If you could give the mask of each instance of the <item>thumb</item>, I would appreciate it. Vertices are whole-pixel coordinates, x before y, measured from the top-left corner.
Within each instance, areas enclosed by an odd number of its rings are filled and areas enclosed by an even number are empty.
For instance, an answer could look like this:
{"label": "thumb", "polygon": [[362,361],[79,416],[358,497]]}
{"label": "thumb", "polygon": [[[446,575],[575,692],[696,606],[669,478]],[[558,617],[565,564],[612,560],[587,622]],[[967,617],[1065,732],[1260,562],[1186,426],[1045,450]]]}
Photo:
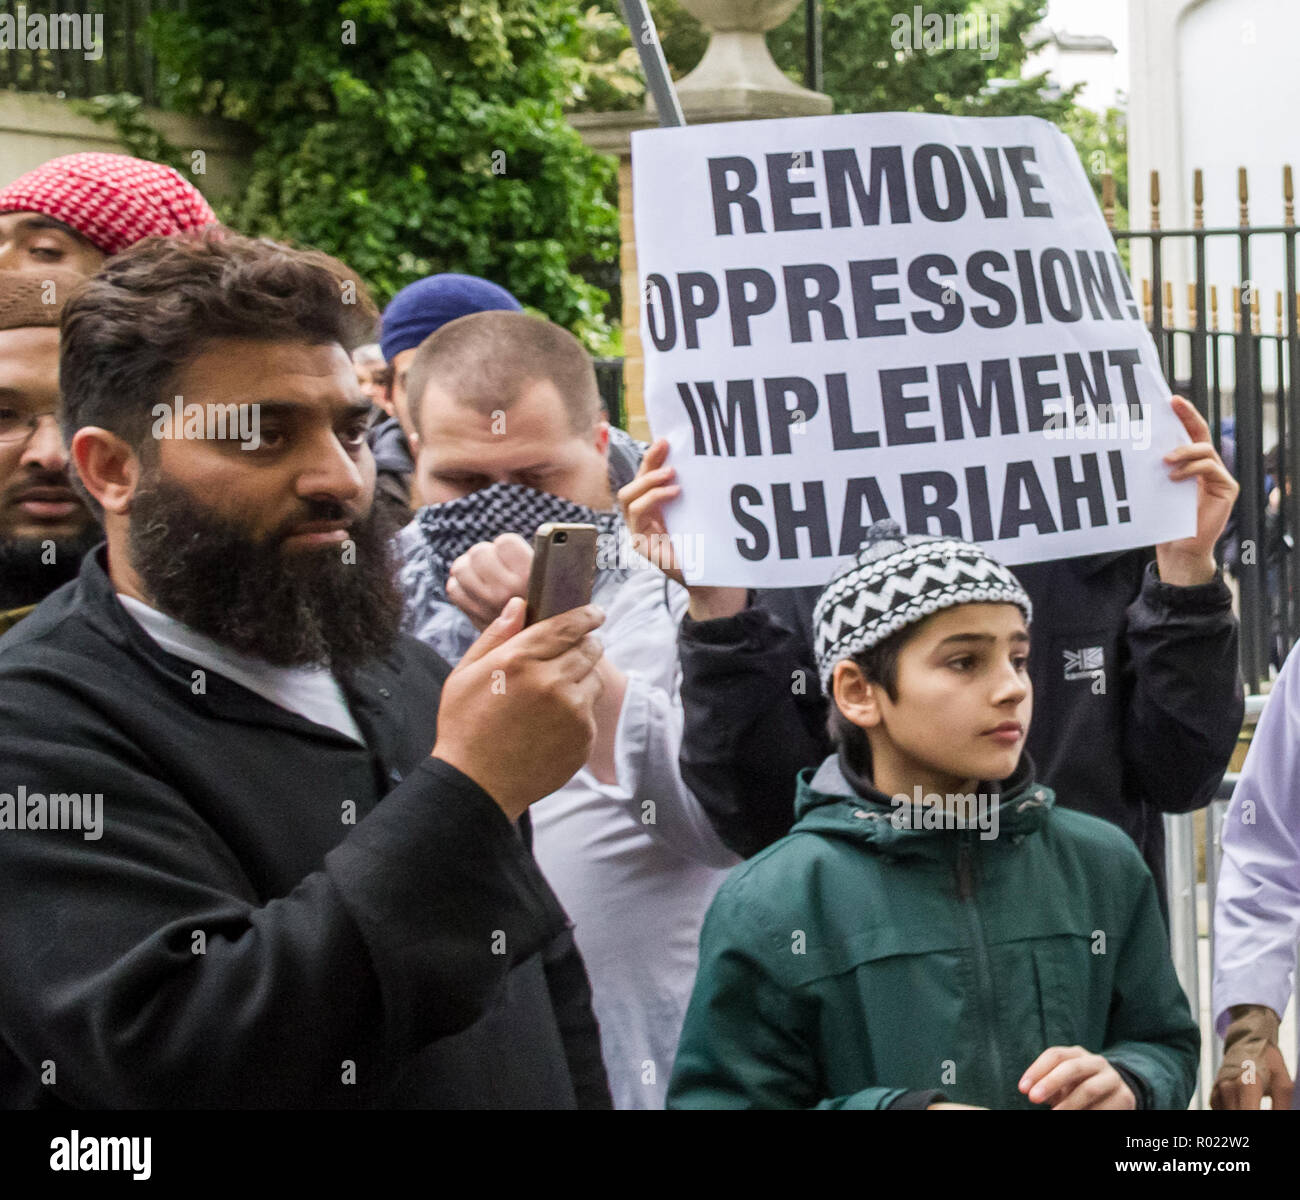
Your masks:
{"label": "thumb", "polygon": [[526,606],[524,599],[520,597],[514,597],[509,600],[499,616],[489,625],[471,645],[462,657],[458,665],[462,667],[480,660],[519,632],[523,628]]}

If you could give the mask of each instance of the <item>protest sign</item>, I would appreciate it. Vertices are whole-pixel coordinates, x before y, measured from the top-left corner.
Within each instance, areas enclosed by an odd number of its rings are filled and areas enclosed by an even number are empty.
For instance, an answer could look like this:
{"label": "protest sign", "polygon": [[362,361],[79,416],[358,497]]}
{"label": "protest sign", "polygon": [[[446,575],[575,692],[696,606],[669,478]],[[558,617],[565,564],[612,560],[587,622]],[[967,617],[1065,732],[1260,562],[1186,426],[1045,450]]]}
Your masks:
{"label": "protest sign", "polygon": [[976,542],[1009,565],[1155,544],[1195,533],[1196,485],[1169,482],[1161,456],[1187,441],[1119,256],[1072,145],[1052,124],[1033,118],[958,118],[918,114],[870,114],[722,124],[636,132],[632,140],[636,242],[641,282],[646,408],[652,432],[669,440],[682,494],[664,513],[689,582],[770,587],[822,584],[859,545],[864,527],[887,515],[912,533],[951,534]]}

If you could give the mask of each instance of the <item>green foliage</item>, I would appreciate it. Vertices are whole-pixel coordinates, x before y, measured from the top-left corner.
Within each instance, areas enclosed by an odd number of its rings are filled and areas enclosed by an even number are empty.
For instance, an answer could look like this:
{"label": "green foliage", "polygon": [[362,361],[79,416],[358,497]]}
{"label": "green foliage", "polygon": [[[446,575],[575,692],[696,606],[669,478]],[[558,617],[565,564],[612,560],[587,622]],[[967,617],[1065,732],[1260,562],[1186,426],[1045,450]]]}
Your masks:
{"label": "green foliage", "polygon": [[606,295],[573,270],[578,261],[608,262],[616,255],[617,214],[609,199],[612,164],[587,150],[563,116],[562,104],[582,87],[580,13],[564,0],[284,0],[276,5],[230,5],[223,0],[191,0],[184,12],[155,14],[150,32],[159,60],[159,85],[168,108],[238,120],[250,128],[257,142],[247,185],[228,218],[242,232],[320,247],[342,258],[368,281],[381,304],[405,284],[435,271],[460,270],[500,281],[529,305],[598,346],[607,341]]}
{"label": "green foliage", "polygon": [[[1072,106],[1072,98],[1044,95],[1045,77],[1019,78],[1030,47],[1028,35],[1047,7],[1043,0],[926,0],[922,6],[925,15],[997,17],[996,56],[985,59],[980,48],[957,44],[941,49],[911,47],[913,5],[895,0],[822,0],[824,91],[833,97],[836,112],[908,111],[988,116],[1035,115],[1058,121]],[[775,60],[791,78],[803,83],[805,56],[805,30],[803,6],[768,38]],[[907,45],[896,47],[905,32]],[[905,18],[906,27],[895,24]]]}
{"label": "green foliage", "polygon": [[1125,111],[1113,107],[1101,114],[1077,107],[1061,123],[1062,128],[1074,143],[1100,202],[1102,197],[1102,178],[1107,171],[1114,175],[1116,190],[1116,227],[1129,228],[1128,190],[1127,125]]}
{"label": "green foliage", "polygon": [[[1100,203],[1103,199],[1103,177],[1108,171],[1114,176],[1116,197],[1114,223],[1117,229],[1130,229],[1127,142],[1127,119],[1124,110],[1112,107],[1100,114],[1088,109],[1076,108],[1060,123],[1062,128],[1073,142]],[[1131,266],[1132,240],[1120,239],[1117,243],[1119,253],[1126,268]]]}
{"label": "green foliage", "polygon": [[[925,14],[984,14],[998,17],[997,55],[985,61],[978,49],[955,47],[939,50],[894,49],[895,17],[911,17],[914,5],[897,0],[822,0],[824,91],[832,97],[836,112],[908,111],[980,115],[1036,115],[1058,120],[1073,107],[1070,96],[1043,95],[1044,77],[1019,78],[1028,51],[1027,36],[1047,6],[1043,0],[925,0]],[[674,0],[650,0],[650,7],[672,75],[678,79],[698,64],[708,40],[704,29]],[[602,0],[591,10],[609,21],[587,19],[583,26],[587,56],[606,63],[634,63],[622,55],[633,46],[617,0]],[[778,65],[797,83],[805,83],[805,15],[802,3],[786,22],[768,35],[768,44]],[[579,104],[596,109],[637,107],[644,99],[644,82],[637,69],[638,89],[619,83],[617,96],[593,91]]]}
{"label": "green foliage", "polygon": [[575,84],[568,101],[570,108],[592,111],[616,111],[638,107],[646,91],[636,49],[631,42],[622,16],[593,4],[580,16],[581,36],[580,56],[576,59]]}
{"label": "green foliage", "polygon": [[[634,46],[619,0],[598,0],[586,10],[581,22],[582,58],[589,65],[588,84],[571,101],[578,110],[613,111],[643,108],[646,88],[637,50]],[[674,0],[650,0],[648,5],[672,76],[676,80],[697,65],[708,43],[708,34],[701,25]]]}

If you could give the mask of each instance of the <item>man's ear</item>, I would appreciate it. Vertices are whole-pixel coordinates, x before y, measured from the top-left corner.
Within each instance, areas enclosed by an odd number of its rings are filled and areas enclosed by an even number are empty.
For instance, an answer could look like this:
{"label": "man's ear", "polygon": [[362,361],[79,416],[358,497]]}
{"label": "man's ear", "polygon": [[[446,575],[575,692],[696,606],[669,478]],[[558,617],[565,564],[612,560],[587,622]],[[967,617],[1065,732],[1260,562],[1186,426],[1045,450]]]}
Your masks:
{"label": "man's ear", "polygon": [[610,425],[603,412],[595,424],[595,437],[594,444],[599,453],[603,455],[607,454],[610,438]]}
{"label": "man's ear", "polygon": [[108,514],[123,515],[129,511],[130,501],[137,488],[141,472],[139,458],[134,449],[118,435],[99,427],[88,426],[78,430],[72,440],[71,455],[77,471],[86,489]]}
{"label": "man's ear", "polygon": [[421,441],[419,433],[413,429],[408,437],[408,443],[412,460],[417,460],[421,450]]}
{"label": "man's ear", "polygon": [[857,664],[849,659],[843,659],[834,666],[831,684],[833,701],[848,720],[863,729],[872,728],[880,724],[884,716],[881,704],[881,694],[883,690],[879,684],[868,681]]}

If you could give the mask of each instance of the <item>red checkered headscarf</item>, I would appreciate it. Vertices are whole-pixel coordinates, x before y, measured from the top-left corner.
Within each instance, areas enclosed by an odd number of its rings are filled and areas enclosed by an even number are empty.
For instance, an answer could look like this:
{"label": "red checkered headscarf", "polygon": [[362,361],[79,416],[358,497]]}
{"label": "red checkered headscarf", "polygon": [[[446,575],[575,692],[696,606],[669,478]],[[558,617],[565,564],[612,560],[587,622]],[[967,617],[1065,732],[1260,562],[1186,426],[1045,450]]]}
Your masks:
{"label": "red checkered headscarf", "polygon": [[214,213],[199,191],[172,168],[126,155],[90,152],[57,157],[31,170],[0,191],[0,212],[36,212],[68,225],[110,257],[148,236],[165,236],[196,230],[217,221]]}

